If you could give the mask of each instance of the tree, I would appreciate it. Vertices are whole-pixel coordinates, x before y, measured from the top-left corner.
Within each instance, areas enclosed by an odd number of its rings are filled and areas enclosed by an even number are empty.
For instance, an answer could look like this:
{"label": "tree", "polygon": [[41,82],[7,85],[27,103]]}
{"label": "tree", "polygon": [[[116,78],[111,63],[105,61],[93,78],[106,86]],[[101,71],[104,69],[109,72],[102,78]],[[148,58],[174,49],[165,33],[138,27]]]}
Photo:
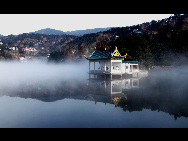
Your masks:
{"label": "tree", "polygon": [[109,48],[106,42],[104,41],[100,41],[102,42],[98,42],[97,45],[97,50],[101,51],[105,50],[105,47],[108,51]]}
{"label": "tree", "polygon": [[86,50],[84,46],[82,45],[81,44],[78,48],[79,54],[81,56],[86,54]]}
{"label": "tree", "polygon": [[125,55],[127,52],[127,59],[132,59],[130,60],[138,61],[146,67],[148,68],[152,66],[150,65],[153,65],[153,60],[152,53],[151,51],[149,42],[143,37],[138,35],[135,35],[126,37],[122,38],[119,38],[114,42],[112,46],[112,51],[117,45],[119,52],[120,50],[121,55]]}
{"label": "tree", "polygon": [[58,62],[62,61],[64,58],[64,52],[56,51],[55,51],[51,53],[49,59],[49,61],[53,61]]}

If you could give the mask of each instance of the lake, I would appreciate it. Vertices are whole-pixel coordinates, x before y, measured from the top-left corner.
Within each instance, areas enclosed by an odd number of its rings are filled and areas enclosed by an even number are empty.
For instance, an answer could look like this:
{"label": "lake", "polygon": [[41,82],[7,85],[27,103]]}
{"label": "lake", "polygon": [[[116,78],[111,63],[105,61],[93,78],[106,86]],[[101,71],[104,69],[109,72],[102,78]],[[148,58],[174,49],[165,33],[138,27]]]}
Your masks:
{"label": "lake", "polygon": [[79,73],[68,79],[63,79],[64,77],[57,78],[56,75],[52,77],[42,76],[46,79],[39,79],[35,78],[31,79],[20,79],[18,83],[12,82],[9,76],[10,81],[1,81],[0,94],[0,127],[3,128],[188,128],[188,83],[187,68],[179,68],[177,69],[152,70],[147,77],[139,78],[129,78],[109,80],[88,80],[88,74],[84,72],[84,76]]}

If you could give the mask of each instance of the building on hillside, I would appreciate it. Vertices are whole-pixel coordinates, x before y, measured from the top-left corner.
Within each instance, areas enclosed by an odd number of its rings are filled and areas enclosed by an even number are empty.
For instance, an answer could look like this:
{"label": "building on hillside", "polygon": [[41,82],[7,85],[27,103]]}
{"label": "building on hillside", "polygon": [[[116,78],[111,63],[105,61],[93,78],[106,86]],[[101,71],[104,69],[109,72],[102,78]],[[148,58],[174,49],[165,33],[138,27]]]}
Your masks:
{"label": "building on hillside", "polygon": [[113,76],[120,76],[122,79],[122,76],[126,76],[130,75],[133,77],[138,77],[139,69],[139,65],[138,61],[126,61],[125,59],[127,55],[121,56],[120,52],[118,51],[117,46],[113,52],[112,52],[109,50],[100,51],[96,51],[96,47],[95,50],[89,57],[84,56],[88,61],[89,59],[89,78],[98,78],[103,77],[105,78],[110,76],[111,80]]}
{"label": "building on hillside", "polygon": [[8,47],[10,51],[11,50],[18,50],[18,47]]}

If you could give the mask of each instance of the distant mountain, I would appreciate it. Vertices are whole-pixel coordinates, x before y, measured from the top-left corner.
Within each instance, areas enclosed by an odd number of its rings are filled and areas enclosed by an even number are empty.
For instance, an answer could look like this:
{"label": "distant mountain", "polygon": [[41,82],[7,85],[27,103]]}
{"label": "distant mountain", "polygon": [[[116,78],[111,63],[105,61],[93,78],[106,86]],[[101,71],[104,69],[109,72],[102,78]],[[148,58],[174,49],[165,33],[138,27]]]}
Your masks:
{"label": "distant mountain", "polygon": [[110,27],[106,27],[108,28],[98,28],[90,29],[82,30],[70,31],[66,32],[66,34],[71,35],[79,36],[83,36],[85,34],[95,33],[100,32],[106,31],[112,28]]}
{"label": "distant mountain", "polygon": [[33,32],[29,32],[32,33],[37,34],[41,34],[54,35],[61,35],[66,34],[66,33],[60,30],[50,29],[52,28],[45,28],[47,29],[43,29]]}
{"label": "distant mountain", "polygon": [[92,29],[80,30],[72,31],[64,32],[62,31],[49,28],[39,30],[34,32],[30,32],[30,33],[39,34],[56,35],[61,35],[65,34],[79,36],[84,36],[82,35],[87,34],[101,32],[106,31],[110,29],[110,27],[106,28],[96,28]]}

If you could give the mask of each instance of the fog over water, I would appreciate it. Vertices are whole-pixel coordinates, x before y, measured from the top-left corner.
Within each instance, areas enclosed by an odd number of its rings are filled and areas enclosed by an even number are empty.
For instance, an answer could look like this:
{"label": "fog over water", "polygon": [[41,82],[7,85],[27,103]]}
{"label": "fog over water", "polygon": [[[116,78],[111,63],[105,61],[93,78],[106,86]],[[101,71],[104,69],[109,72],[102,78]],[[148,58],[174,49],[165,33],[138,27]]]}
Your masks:
{"label": "fog over water", "polygon": [[39,60],[34,60],[36,61],[25,62],[27,63],[14,62],[16,61],[10,62],[0,62],[0,68],[1,66],[0,73],[0,85],[3,86],[7,86],[7,84],[10,88],[14,86],[18,86],[20,83],[27,82],[34,82],[49,83],[53,84],[53,82],[61,81],[65,80],[74,79],[85,79],[89,76],[87,75],[88,67],[88,62],[84,61],[85,62],[70,63],[72,62],[62,63],[51,63],[43,62]]}
{"label": "fog over water", "polygon": [[[15,62],[17,61],[7,62],[0,62],[0,85],[3,86],[7,85],[12,86],[17,85],[26,81],[34,81],[50,83],[53,82],[68,80],[72,79],[77,80],[83,80],[88,79],[88,74],[87,74],[89,66],[88,65],[88,61],[77,62],[55,63],[49,63],[38,60],[33,60],[35,61],[30,61],[25,63]],[[181,82],[181,85],[186,85],[187,80],[188,76],[188,67],[186,66],[180,66],[182,67],[177,67],[166,69],[161,68],[159,69],[151,70],[149,73],[149,78],[153,77],[151,78],[151,84],[155,84],[163,80],[168,81],[169,84],[173,84],[173,85],[178,83]]]}
{"label": "fog over water", "polygon": [[77,62],[55,63],[49,63],[38,60],[22,63],[13,61],[11,62],[0,62],[0,127],[188,127],[188,66],[183,66],[179,67],[151,69],[147,77],[139,78],[128,78],[109,80],[88,80],[88,73],[89,65],[87,61]]}
{"label": "fog over water", "polygon": [[[0,88],[8,90],[17,90],[21,87],[26,89],[28,88],[23,86],[36,86],[38,85],[46,87],[54,87],[58,86],[61,87],[66,85],[66,87],[76,86],[79,87],[78,85],[87,85],[88,77],[88,61],[77,62],[55,63],[49,63],[38,60],[33,60],[35,61],[30,61],[25,63],[15,62],[17,61],[7,62],[0,62]],[[142,78],[142,82],[140,83],[140,87],[149,91],[148,89],[157,89],[154,91],[150,90],[154,93],[159,90],[161,91],[165,91],[182,94],[187,92],[188,86],[188,66],[180,66],[182,67],[165,68],[153,69],[149,71],[148,77]],[[126,79],[128,78],[123,78]]]}

